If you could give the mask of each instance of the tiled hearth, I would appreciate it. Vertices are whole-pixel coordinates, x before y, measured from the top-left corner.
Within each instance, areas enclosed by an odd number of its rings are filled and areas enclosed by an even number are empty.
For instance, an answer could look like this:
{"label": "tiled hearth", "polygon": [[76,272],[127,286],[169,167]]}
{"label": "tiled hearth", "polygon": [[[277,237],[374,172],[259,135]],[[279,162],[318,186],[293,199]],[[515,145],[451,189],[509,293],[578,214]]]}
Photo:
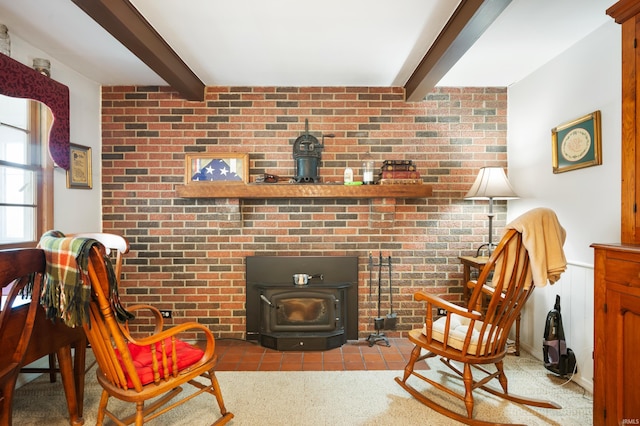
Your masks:
{"label": "tiled hearth", "polygon": [[390,346],[375,345],[371,348],[365,340],[350,341],[341,347],[325,351],[278,351],[260,346],[255,342],[231,339],[216,339],[216,349],[219,358],[217,371],[335,371],[358,370],[402,370],[405,366],[413,346],[407,339],[390,339]]}

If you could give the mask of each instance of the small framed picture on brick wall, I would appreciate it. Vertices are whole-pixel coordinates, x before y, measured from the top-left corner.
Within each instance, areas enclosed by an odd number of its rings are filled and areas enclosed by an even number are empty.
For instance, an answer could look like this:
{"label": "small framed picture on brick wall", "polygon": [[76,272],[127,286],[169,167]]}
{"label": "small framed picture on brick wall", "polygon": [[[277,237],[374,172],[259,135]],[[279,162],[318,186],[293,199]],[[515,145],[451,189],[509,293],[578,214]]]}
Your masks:
{"label": "small framed picture on brick wall", "polygon": [[198,153],[198,154],[186,154],[186,166],[185,183],[188,185],[200,182],[211,182],[223,184],[244,184],[248,183],[249,173],[249,155],[245,153]]}

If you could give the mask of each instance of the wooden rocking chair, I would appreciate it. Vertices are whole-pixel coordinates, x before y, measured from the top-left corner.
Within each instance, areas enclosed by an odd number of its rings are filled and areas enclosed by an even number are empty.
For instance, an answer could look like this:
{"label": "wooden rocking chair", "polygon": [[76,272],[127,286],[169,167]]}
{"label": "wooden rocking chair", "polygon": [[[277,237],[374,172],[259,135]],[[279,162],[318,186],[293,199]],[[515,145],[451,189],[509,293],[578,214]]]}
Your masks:
{"label": "wooden rocking chair", "polygon": [[[205,392],[212,394],[216,399],[221,415],[214,424],[226,424],[234,415],[226,410],[214,370],[217,362],[214,337],[208,328],[195,322],[186,323],[164,330],[162,315],[156,308],[148,305],[134,305],[124,310],[119,304],[114,274],[110,270],[110,264],[101,252],[102,246],[96,243],[91,249],[88,266],[88,277],[91,283],[90,324],[85,324],[84,329],[95,355],[98,366],[97,379],[103,389],[96,424],[102,424],[106,415],[119,425],[135,424],[140,425],[180,405]],[[152,335],[141,338],[133,338],[129,332],[127,317],[128,313],[148,309],[155,320],[155,329]],[[125,418],[120,419],[106,407],[111,397],[135,404],[135,413]],[[204,350],[177,339],[177,335],[185,332],[193,336],[199,333],[206,338]],[[175,402],[170,402],[182,389],[182,385],[187,383],[197,387],[197,391]],[[152,403],[145,407],[145,402],[157,397]],[[200,376],[205,379],[205,383],[195,380]]]}
{"label": "wooden rocking chair", "polygon": [[[79,233],[68,236],[79,238],[90,238],[95,240],[102,244],[106,249],[106,253],[112,260],[117,285],[119,288],[122,271],[123,255],[129,252],[129,242],[123,237],[119,235],[110,233]],[[61,371],[56,365],[56,354],[52,353],[48,355],[49,366],[46,368],[23,367],[20,373],[45,373],[49,374],[50,382],[53,383],[56,381],[56,374]]]}
{"label": "wooden rocking chair", "polygon": [[[426,321],[424,329],[415,329],[409,332],[409,340],[415,344],[402,378],[395,379],[400,385],[419,401],[436,411],[457,421],[471,425],[486,425],[495,423],[473,419],[474,403],[473,391],[478,388],[511,401],[523,404],[547,408],[562,408],[553,402],[530,399],[508,393],[507,378],[503,370],[503,359],[507,352],[507,339],[509,331],[534,289],[530,268],[530,257],[522,242],[523,234],[511,228],[505,234],[478,278],[466,308],[453,304],[426,292],[417,292],[413,300],[426,302]],[[465,391],[463,395],[414,370],[415,362],[440,355],[442,362],[463,378]],[[466,416],[441,405],[429,397],[427,392],[421,392],[406,382],[412,376],[421,379],[447,394],[463,401],[466,408]],[[483,295],[489,295],[488,304],[484,313],[473,310]],[[433,313],[437,307],[447,311],[446,316],[433,320]],[[496,378],[501,385],[501,391],[486,384]],[[483,378],[475,380],[472,374],[472,367],[483,374]],[[495,372],[486,368],[486,364],[495,364]],[[463,364],[462,372],[452,361]],[[421,356],[421,349],[426,349],[427,353]]]}

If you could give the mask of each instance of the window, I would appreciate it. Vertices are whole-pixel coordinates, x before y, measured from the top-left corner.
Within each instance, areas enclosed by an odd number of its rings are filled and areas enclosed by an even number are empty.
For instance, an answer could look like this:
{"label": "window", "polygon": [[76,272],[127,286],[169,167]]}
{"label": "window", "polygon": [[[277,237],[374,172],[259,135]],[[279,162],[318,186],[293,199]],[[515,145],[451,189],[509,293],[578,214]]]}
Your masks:
{"label": "window", "polygon": [[52,226],[53,210],[52,182],[53,176],[51,162],[47,154],[47,137],[51,116],[49,109],[38,102],[26,99],[8,97],[0,95],[0,248],[19,247],[34,247],[41,234]]}

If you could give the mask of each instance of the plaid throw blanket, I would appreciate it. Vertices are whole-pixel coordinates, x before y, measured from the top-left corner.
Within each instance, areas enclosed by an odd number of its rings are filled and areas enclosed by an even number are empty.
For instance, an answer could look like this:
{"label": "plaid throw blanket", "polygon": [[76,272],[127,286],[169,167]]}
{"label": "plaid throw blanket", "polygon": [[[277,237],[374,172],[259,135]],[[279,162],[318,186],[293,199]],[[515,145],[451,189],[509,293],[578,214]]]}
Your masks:
{"label": "plaid throw blanket", "polygon": [[65,237],[61,231],[49,231],[42,235],[38,247],[45,251],[46,268],[40,302],[46,311],[47,318],[54,320],[61,319],[68,327],[75,327],[90,323],[89,307],[91,295],[91,283],[85,280],[90,251],[93,246],[98,246],[101,250],[109,282],[109,292],[108,297],[117,320],[122,323],[132,320],[136,317],[123,307],[119,297],[117,282],[113,266],[102,245],[97,240],[86,238]]}
{"label": "plaid throw blanket", "polygon": [[41,237],[38,247],[44,250],[46,259],[46,269],[40,303],[46,310],[47,318],[54,319],[61,319],[67,326],[72,327],[82,326],[84,322],[89,323],[90,282],[83,280],[86,274],[90,248],[99,243],[94,239],[66,237],[60,231],[49,231]]}

